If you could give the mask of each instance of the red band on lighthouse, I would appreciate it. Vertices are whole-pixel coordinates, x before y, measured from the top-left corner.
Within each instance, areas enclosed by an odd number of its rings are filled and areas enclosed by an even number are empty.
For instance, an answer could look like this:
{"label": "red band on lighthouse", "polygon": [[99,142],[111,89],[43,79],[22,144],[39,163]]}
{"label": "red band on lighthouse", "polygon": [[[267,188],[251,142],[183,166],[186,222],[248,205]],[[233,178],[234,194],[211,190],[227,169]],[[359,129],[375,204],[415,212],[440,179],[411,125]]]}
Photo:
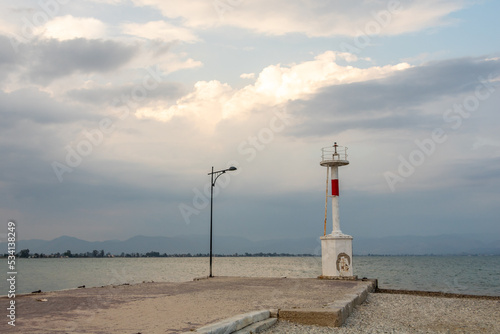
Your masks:
{"label": "red band on lighthouse", "polygon": [[331,190],[332,196],[339,196],[339,184],[338,179],[332,179],[331,182]]}

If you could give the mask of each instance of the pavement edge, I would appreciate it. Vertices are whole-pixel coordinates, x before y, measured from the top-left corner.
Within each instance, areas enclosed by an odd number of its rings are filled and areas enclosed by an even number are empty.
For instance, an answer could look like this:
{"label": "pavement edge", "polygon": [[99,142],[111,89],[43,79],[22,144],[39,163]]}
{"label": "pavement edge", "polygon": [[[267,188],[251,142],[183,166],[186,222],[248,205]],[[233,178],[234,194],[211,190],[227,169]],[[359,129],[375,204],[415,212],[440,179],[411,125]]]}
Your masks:
{"label": "pavement edge", "polygon": [[334,327],[340,327],[352,313],[354,308],[364,302],[370,292],[374,292],[377,288],[377,280],[364,280],[370,283],[367,285],[359,288],[352,293],[344,295],[344,299],[338,300],[328,304],[324,308],[302,309],[283,309],[279,310],[278,315],[279,320],[283,320],[306,325],[310,325]]}

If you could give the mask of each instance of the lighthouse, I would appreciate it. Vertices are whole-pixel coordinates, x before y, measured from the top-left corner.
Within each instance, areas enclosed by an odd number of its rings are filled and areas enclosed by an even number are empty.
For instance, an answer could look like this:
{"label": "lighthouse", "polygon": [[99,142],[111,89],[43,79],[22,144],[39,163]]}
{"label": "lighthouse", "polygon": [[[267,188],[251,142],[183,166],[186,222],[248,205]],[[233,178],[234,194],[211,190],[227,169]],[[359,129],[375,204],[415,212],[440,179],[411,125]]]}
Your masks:
{"label": "lighthouse", "polygon": [[[327,168],[326,185],[325,210],[324,235],[320,237],[321,241],[322,255],[322,274],[321,278],[344,279],[354,279],[352,265],[352,236],[343,234],[340,228],[339,201],[339,177],[338,168],[349,164],[347,157],[347,148],[340,146],[335,142],[333,146],[322,148],[322,158],[320,165]],[[331,203],[332,221],[332,229],[331,233],[327,234],[327,215],[329,198]]]}

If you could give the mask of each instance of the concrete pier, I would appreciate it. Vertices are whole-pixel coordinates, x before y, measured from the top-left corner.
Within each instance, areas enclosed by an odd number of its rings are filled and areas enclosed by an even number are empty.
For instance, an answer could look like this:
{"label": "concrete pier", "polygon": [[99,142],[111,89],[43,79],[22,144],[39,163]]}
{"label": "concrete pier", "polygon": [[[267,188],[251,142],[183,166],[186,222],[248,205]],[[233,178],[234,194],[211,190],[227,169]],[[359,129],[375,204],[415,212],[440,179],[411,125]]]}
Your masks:
{"label": "concrete pier", "polygon": [[[0,332],[5,333],[73,333],[115,334],[132,333],[173,333],[192,332],[222,322],[222,326],[232,326],[227,319],[233,319],[239,323],[252,321],[238,316],[250,313],[250,319],[262,321],[262,310],[269,310],[269,317],[276,317],[300,323],[327,326],[339,326],[347,317],[354,306],[362,302],[368,293],[375,288],[375,281],[348,280],[324,280],[312,278],[261,278],[239,277],[214,277],[214,278],[178,283],[148,283],[79,289],[35,294],[16,297],[17,316],[16,327],[8,326],[4,323],[0,324]],[[0,298],[0,307],[5,306],[10,301],[6,298]],[[259,315],[253,315],[257,310]]]}

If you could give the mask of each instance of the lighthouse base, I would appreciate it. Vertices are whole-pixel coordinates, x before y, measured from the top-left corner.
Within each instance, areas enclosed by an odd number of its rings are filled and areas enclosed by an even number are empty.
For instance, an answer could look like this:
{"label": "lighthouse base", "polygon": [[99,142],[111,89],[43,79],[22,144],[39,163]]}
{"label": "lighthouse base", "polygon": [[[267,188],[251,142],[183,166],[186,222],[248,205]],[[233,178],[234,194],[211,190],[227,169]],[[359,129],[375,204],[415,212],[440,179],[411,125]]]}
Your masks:
{"label": "lighthouse base", "polygon": [[352,254],[352,236],[346,235],[328,235],[326,236],[320,237],[321,241],[322,255],[322,275],[323,277],[348,279],[353,277]]}

